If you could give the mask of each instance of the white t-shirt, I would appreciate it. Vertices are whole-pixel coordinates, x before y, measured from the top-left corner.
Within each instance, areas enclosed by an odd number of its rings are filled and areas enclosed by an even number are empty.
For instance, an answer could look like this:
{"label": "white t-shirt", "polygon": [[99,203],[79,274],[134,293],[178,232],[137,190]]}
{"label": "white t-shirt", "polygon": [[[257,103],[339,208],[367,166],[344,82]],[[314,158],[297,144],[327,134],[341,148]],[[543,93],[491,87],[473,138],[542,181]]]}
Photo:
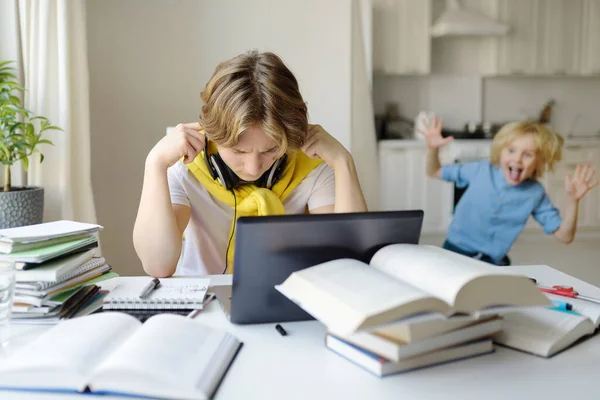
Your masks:
{"label": "white t-shirt", "polygon": [[[211,195],[208,191],[182,162],[178,162],[168,169],[168,182],[172,204],[184,205],[191,208],[191,216],[190,221],[186,229],[182,255],[176,271],[177,275],[222,274],[224,270],[226,253],[234,211],[232,207],[221,202]],[[307,205],[309,211],[320,207],[333,205],[335,200],[335,182],[333,169],[323,162],[308,175],[290,194],[283,202],[286,214],[301,214],[305,212]]]}

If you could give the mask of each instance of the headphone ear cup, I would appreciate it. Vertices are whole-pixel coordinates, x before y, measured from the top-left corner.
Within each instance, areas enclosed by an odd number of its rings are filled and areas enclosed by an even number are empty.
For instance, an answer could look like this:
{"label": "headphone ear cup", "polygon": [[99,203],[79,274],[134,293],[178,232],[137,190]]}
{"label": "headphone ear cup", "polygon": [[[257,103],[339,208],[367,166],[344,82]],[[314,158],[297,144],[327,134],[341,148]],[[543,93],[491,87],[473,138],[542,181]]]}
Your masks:
{"label": "headphone ear cup", "polygon": [[287,154],[285,154],[274,162],[274,163],[255,183],[257,186],[269,189],[280,179],[285,168],[287,159]]}
{"label": "headphone ear cup", "polygon": [[209,157],[216,176],[216,178],[219,182],[225,189],[230,190],[238,186],[239,184],[239,178],[233,172],[224,162],[221,157],[217,154],[211,154]]}

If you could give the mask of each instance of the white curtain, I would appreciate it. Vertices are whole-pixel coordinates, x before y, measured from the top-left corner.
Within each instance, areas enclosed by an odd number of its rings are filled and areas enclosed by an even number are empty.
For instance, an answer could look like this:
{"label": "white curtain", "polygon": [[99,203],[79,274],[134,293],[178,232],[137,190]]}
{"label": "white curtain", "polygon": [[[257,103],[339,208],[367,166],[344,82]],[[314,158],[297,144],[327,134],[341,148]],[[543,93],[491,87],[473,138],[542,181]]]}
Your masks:
{"label": "white curtain", "polygon": [[41,145],[40,149],[45,157],[43,163],[39,164],[39,158],[32,159],[27,177],[28,185],[45,187],[44,221],[67,219],[95,223],[96,218],[91,181],[89,92],[85,17],[85,0],[18,0],[15,9],[20,26],[20,48],[23,77],[26,89],[25,106],[36,114],[46,116],[53,125],[58,125],[63,131],[49,131],[47,136],[56,146]]}

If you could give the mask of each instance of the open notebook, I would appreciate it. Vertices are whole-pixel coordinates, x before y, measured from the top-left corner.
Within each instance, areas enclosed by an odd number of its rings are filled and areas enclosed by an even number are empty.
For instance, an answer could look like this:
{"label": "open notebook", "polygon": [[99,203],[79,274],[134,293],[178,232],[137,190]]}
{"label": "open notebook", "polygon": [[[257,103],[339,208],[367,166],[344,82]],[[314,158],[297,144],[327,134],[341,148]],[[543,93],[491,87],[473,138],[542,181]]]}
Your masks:
{"label": "open notebook", "polygon": [[[63,322],[4,359],[0,365],[0,389],[60,392],[89,392],[105,394],[185,399],[206,399],[211,398],[241,347],[241,342],[230,333],[214,329],[188,318],[172,315],[156,315],[143,324],[133,317],[123,313],[111,312],[91,315]],[[0,392],[1,399],[7,397]]]}
{"label": "open notebook", "polygon": [[149,296],[141,300],[139,295],[147,284],[153,279],[150,277],[119,277],[116,285],[112,291],[108,294],[104,300],[103,310],[136,309],[201,309],[211,279],[205,278],[180,277],[164,278],[160,278],[160,286],[151,292]]}

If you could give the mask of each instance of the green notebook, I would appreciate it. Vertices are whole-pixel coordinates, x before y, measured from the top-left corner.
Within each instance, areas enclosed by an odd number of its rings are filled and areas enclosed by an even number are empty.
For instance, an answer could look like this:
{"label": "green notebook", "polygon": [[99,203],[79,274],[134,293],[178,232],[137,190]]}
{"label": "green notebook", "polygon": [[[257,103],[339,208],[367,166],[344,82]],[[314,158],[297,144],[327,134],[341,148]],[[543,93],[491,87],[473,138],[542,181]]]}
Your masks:
{"label": "green notebook", "polygon": [[0,254],[0,261],[6,261],[30,263],[40,263],[68,253],[97,242],[96,235],[89,236],[90,237],[52,245],[45,247],[7,254]]}

